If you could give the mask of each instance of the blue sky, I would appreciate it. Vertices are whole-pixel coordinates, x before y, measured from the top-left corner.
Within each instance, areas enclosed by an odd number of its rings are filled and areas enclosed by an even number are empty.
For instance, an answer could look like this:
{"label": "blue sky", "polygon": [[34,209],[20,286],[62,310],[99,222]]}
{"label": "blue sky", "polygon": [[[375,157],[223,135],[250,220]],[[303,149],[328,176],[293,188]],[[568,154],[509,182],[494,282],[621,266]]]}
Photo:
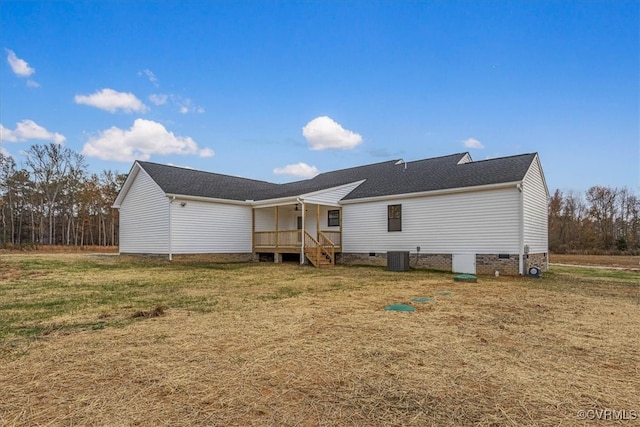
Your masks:
{"label": "blue sky", "polygon": [[205,1],[17,2],[3,0],[0,6],[0,113],[1,149],[22,163],[22,152],[33,144],[57,142],[84,154],[92,172],[108,169],[127,172],[135,158],[275,182],[296,180],[321,172],[399,158],[409,161],[467,151],[477,160],[538,151],[550,189],[583,191],[596,184],[640,190],[640,14],[638,1],[399,1],[209,2]]}

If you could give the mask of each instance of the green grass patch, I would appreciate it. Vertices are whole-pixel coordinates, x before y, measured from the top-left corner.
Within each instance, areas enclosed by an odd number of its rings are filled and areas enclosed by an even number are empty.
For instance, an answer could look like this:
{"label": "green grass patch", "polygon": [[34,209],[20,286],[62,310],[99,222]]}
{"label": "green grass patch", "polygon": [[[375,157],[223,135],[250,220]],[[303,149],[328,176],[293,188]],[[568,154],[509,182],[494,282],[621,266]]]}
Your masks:
{"label": "green grass patch", "polygon": [[579,267],[557,266],[553,266],[551,271],[555,274],[566,275],[574,277],[603,279],[609,281],[613,279],[619,280],[622,285],[629,286],[640,286],[640,272],[627,270],[607,269],[599,268]]}

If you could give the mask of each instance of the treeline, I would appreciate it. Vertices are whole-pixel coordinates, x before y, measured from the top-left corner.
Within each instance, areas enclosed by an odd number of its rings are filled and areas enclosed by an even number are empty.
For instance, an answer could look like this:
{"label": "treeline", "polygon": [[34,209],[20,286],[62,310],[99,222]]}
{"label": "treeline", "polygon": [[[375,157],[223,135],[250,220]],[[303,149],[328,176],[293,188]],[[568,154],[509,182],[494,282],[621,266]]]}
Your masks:
{"label": "treeline", "polygon": [[627,188],[613,188],[602,186],[593,186],[584,194],[572,191],[564,194],[558,190],[552,195],[549,205],[549,251],[557,253],[589,253],[598,254],[617,253],[640,254],[640,198]]}
{"label": "treeline", "polygon": [[89,174],[83,156],[66,147],[53,143],[46,145],[34,145],[26,152],[24,167],[19,167],[13,158],[0,152],[0,242],[2,247],[21,247],[33,245],[71,245],[75,246],[94,245],[118,245],[119,232],[117,211],[110,208],[127,176],[107,170],[99,174]]}

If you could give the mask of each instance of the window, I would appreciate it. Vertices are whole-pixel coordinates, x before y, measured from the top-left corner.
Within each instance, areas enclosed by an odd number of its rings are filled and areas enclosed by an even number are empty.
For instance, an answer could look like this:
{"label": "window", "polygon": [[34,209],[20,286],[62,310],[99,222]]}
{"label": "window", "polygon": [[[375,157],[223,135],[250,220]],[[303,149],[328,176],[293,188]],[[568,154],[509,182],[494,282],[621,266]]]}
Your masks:
{"label": "window", "polygon": [[398,204],[399,205],[388,205],[388,232],[397,231],[402,231],[402,205]]}
{"label": "window", "polygon": [[328,213],[328,217],[327,224],[329,227],[334,226],[339,226],[340,224],[340,211],[338,210],[329,210]]}

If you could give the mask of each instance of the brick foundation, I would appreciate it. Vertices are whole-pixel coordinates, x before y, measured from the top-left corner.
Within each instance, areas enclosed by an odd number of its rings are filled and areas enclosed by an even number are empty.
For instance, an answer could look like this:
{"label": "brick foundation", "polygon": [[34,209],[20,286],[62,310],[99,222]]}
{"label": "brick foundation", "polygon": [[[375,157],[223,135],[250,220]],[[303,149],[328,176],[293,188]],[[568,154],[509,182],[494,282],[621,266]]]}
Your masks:
{"label": "brick foundation", "polygon": [[543,271],[548,271],[548,253],[529,253],[527,257],[528,257],[526,261],[527,265],[527,269],[530,267],[535,266],[539,267]]}
{"label": "brick foundation", "polygon": [[[500,275],[515,276],[520,275],[519,266],[519,254],[476,254],[476,273],[480,275],[494,275],[497,270]],[[410,253],[410,268],[428,269],[444,271],[452,271],[452,254],[422,254]],[[338,259],[338,264],[351,265],[387,266],[387,253],[341,253]],[[529,266],[537,265],[545,272],[548,268],[548,259],[547,254],[529,254]]]}
{"label": "brick foundation", "polygon": [[[411,253],[409,263],[411,268],[431,269],[435,270],[448,271],[452,271],[452,256],[449,254],[421,254]],[[341,253],[338,259],[338,264],[351,265],[387,266],[387,253]]]}
{"label": "brick foundation", "polygon": [[410,263],[411,267],[417,268],[437,270],[444,271],[452,271],[452,254],[410,254]]}
{"label": "brick foundation", "polygon": [[508,258],[506,258],[505,254],[501,256],[497,254],[476,254],[476,274],[493,275],[497,270],[500,275],[519,275],[519,254],[508,254]]}
{"label": "brick foundation", "polygon": [[211,254],[173,254],[172,257],[174,261],[187,260],[194,260],[215,263],[235,263],[250,262],[254,260],[254,255],[251,253],[215,253]]}
{"label": "brick foundation", "polygon": [[382,266],[386,266],[387,262],[387,253],[344,253],[344,252],[340,254],[339,263],[346,265],[359,265]]}

